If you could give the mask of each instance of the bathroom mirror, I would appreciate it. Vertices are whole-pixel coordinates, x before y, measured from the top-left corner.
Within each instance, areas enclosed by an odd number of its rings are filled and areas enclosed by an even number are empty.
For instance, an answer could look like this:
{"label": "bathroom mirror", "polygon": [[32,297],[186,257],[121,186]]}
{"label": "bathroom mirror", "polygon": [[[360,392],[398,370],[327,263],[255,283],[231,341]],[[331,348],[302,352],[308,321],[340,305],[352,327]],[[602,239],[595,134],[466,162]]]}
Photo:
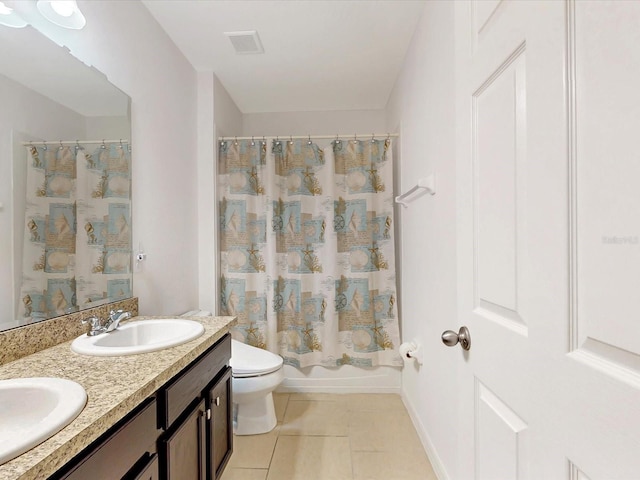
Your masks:
{"label": "bathroom mirror", "polygon": [[0,25],[0,177],[0,331],[84,309],[131,296],[132,285],[131,262],[131,243],[130,172],[131,158],[130,97],[108,82],[104,75],[80,61],[31,27],[16,29]]}

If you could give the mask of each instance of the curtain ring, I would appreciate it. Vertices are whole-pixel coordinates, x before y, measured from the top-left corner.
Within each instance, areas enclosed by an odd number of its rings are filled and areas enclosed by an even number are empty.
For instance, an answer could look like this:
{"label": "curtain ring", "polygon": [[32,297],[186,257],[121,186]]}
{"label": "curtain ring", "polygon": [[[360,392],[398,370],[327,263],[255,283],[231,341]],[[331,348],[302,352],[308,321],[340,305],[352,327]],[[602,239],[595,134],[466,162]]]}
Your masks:
{"label": "curtain ring", "polygon": [[102,140],[101,149],[106,149],[105,141],[104,139]]}
{"label": "curtain ring", "polygon": [[264,136],[262,137],[263,141],[262,139],[262,145],[265,146],[266,146],[266,137]]}
{"label": "curtain ring", "polygon": [[238,140],[236,135],[234,142],[234,145],[237,146],[238,146]]}
{"label": "curtain ring", "polygon": [[342,142],[339,140],[339,136],[337,133],[336,136],[335,142],[336,144],[340,144]]}
{"label": "curtain ring", "polygon": [[75,148],[76,151],[80,150],[79,140],[77,138]]}
{"label": "curtain ring", "polygon": [[372,133],[371,142],[372,144],[375,143],[375,135],[376,134]]}
{"label": "curtain ring", "polygon": [[275,143],[276,145],[280,145],[279,137],[277,135],[276,137],[276,141]]}
{"label": "curtain ring", "polygon": [[123,145],[122,140],[121,138],[119,141],[119,148],[122,149],[123,149]]}
{"label": "curtain ring", "polygon": [[292,135],[290,135],[290,139],[289,144],[292,145],[293,145],[293,142]]}
{"label": "curtain ring", "polygon": [[254,138],[252,135],[251,140],[251,146],[254,146],[255,144]]}
{"label": "curtain ring", "polygon": [[220,146],[224,146],[225,144],[225,142],[224,137],[221,137],[220,142]]}
{"label": "curtain ring", "polygon": [[308,145],[312,145],[312,141],[309,133],[308,138]]}

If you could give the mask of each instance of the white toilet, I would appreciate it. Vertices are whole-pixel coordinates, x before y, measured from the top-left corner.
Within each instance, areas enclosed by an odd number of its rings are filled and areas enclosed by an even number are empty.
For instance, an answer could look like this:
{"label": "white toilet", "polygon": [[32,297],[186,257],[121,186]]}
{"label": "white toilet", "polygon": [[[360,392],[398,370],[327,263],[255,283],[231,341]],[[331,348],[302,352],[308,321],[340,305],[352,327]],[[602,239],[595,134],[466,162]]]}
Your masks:
{"label": "white toilet", "polygon": [[232,393],[236,416],[234,423],[234,434],[239,435],[249,435],[266,433],[272,430],[277,423],[272,393],[284,379],[283,364],[282,357],[265,350],[248,345],[232,339],[230,365],[232,369]]}
{"label": "white toilet", "polygon": [[[272,430],[277,424],[272,393],[284,379],[283,360],[280,356],[259,348],[254,347],[232,339],[230,365],[232,369],[232,392],[234,407],[234,434],[239,435],[250,435],[266,433]],[[182,316],[211,316],[210,312],[202,310],[191,310]]]}

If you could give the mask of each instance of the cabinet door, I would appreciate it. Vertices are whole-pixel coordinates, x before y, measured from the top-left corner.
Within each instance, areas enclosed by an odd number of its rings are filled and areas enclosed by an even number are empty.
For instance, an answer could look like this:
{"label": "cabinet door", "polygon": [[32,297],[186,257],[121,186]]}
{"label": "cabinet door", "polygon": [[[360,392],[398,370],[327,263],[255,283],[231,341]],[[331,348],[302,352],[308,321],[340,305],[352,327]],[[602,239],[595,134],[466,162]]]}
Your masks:
{"label": "cabinet door", "polygon": [[159,464],[157,455],[153,455],[142,468],[142,471],[134,476],[132,480],[160,480],[159,471]]}
{"label": "cabinet door", "polygon": [[167,480],[205,480],[206,476],[206,412],[204,398],[189,410],[185,417],[172,428],[167,437],[162,439],[160,450],[163,455],[163,478]]}
{"label": "cabinet door", "polygon": [[232,379],[231,375],[232,371],[231,367],[227,367],[223,374],[211,388],[207,394],[207,405],[210,412],[209,427],[209,459],[210,470],[209,479],[219,479],[231,455],[233,450],[232,407]]}

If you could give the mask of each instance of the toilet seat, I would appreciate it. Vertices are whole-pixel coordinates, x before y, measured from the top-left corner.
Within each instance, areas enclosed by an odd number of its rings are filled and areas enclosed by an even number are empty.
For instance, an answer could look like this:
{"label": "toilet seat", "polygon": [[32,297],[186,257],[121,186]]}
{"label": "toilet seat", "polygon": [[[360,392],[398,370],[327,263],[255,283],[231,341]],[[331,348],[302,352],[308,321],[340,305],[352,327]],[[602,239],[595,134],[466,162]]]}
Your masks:
{"label": "toilet seat", "polygon": [[232,376],[236,378],[244,378],[262,376],[275,372],[281,368],[283,364],[283,360],[280,356],[259,348],[253,347],[232,339],[232,356],[230,362],[232,369]]}

